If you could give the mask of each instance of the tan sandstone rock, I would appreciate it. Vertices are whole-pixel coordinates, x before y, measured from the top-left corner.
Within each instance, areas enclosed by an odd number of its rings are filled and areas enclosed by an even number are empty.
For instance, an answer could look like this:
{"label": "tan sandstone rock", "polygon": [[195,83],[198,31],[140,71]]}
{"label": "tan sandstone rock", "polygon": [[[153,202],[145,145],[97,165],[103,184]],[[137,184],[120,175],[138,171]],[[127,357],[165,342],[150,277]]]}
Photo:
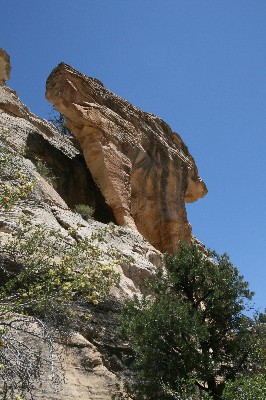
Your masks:
{"label": "tan sandstone rock", "polygon": [[10,75],[11,68],[10,65],[10,58],[6,51],[0,48],[0,86],[4,86],[5,85],[5,81],[9,79]]}
{"label": "tan sandstone rock", "polygon": [[[59,343],[57,350],[65,375],[65,380],[62,384],[61,390],[57,393],[51,383],[51,373],[49,366],[41,380],[41,385],[32,396],[37,400],[75,400],[111,400],[113,395],[117,391],[116,384],[120,384],[120,378],[123,374],[123,347],[128,352],[128,347],[117,336],[117,316],[124,298],[139,295],[144,288],[145,279],[154,276],[157,267],[163,267],[163,256],[136,232],[119,226],[107,225],[96,220],[84,220],[78,213],[71,211],[76,204],[87,204],[96,189],[79,149],[70,139],[61,135],[52,124],[33,114],[20,100],[15,91],[4,85],[0,87],[0,163],[4,149],[16,158],[21,172],[33,180],[37,179],[31,195],[16,202],[10,212],[0,207],[0,247],[17,231],[19,218],[27,216],[33,227],[40,223],[46,228],[48,237],[50,230],[59,231],[66,243],[73,244],[73,231],[78,238],[95,236],[95,245],[105,253],[104,260],[110,260],[110,247],[122,256],[121,263],[118,268],[121,274],[120,285],[112,289],[109,303],[104,305],[79,307],[78,313],[82,322],[82,334],[76,333],[68,344]],[[53,186],[40,175],[34,163],[35,157],[44,161],[57,178]],[[18,257],[15,261],[1,255],[2,271],[16,273],[22,266]],[[44,351],[44,356],[48,355],[43,347],[43,341],[36,338],[19,336],[31,349]],[[16,184],[16,178],[0,170],[0,193],[4,184]],[[96,193],[96,209],[99,214],[103,214],[103,203],[98,201],[98,193]],[[0,399],[3,394],[3,382],[0,380]],[[97,239],[97,233],[102,235],[101,239]],[[0,57],[1,69],[3,59]]]}
{"label": "tan sandstone rock", "polygon": [[[72,240],[68,229],[74,229],[79,237],[89,237],[96,232],[109,227],[105,233],[104,241],[99,244],[108,253],[109,244],[120,251],[126,259],[133,260],[129,263],[124,262],[120,265],[121,279],[119,288],[114,288],[116,298],[130,296],[141,291],[146,278],[153,275],[157,267],[163,265],[162,255],[155,249],[136,232],[115,225],[111,230],[109,225],[93,220],[86,221],[77,213],[71,210],[77,204],[88,204],[88,199],[92,197],[96,188],[87,172],[87,168],[79,149],[75,147],[70,139],[61,135],[51,123],[33,114],[20,100],[16,92],[6,86],[0,86],[0,156],[2,151],[2,146],[7,148],[14,154],[20,154],[21,166],[21,171],[34,180],[37,178],[34,189],[30,196],[17,202],[9,213],[0,208],[0,239],[5,240],[5,236],[13,232],[17,223],[17,219],[23,215],[29,216],[33,223],[44,224],[48,229],[59,230],[68,240]],[[43,177],[39,174],[34,163],[36,157],[46,163],[56,177],[56,181],[52,185]],[[96,209],[99,214],[104,213],[104,205],[96,199]],[[0,175],[0,192],[4,183],[10,183],[7,178]]]}
{"label": "tan sandstone rock", "polygon": [[186,146],[178,134],[174,133],[163,120],[152,114],[144,112],[108,90],[96,79],[85,76],[62,62],[52,72],[47,81],[46,97],[67,119],[68,126],[80,142],[87,164],[94,180],[99,187],[107,202],[112,208],[118,224],[138,231],[156,248],[163,252],[177,252],[179,239],[190,243],[191,237],[191,228],[186,215],[185,202],[193,202],[207,193],[206,186],[199,176],[195,163]]}

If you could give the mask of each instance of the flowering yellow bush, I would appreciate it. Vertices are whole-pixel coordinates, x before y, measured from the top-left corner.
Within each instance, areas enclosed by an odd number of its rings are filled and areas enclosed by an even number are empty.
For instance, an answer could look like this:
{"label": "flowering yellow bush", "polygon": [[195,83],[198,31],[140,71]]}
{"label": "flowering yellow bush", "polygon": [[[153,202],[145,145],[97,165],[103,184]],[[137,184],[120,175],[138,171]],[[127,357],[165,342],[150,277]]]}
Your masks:
{"label": "flowering yellow bush", "polygon": [[19,312],[29,309],[34,310],[42,314],[47,312],[54,303],[68,303],[73,300],[90,302],[96,304],[107,297],[111,287],[119,282],[119,274],[116,267],[121,263],[121,255],[113,249],[109,250],[111,257],[108,261],[108,256],[94,243],[95,239],[86,237],[80,241],[75,240],[70,244],[65,241],[63,236],[57,231],[49,231],[42,225],[32,226],[28,218],[22,218],[19,223],[16,235],[2,247],[2,252],[8,254],[10,258],[14,259],[23,266],[20,272],[9,278],[7,283],[2,288],[2,292],[7,299],[12,298],[11,304],[12,308]]}
{"label": "flowering yellow bush", "polygon": [[[112,248],[106,253],[99,247],[99,243],[105,240],[106,231],[102,230],[82,239],[73,239],[77,236],[72,228],[68,231],[72,239],[71,243],[57,230],[48,230],[44,225],[32,225],[29,219],[23,218],[18,221],[17,230],[0,248],[0,317],[0,389],[10,400],[31,398],[35,382],[41,379],[43,365],[52,361],[51,374],[52,379],[56,382],[60,381],[55,365],[56,353],[53,338],[54,334],[66,334],[71,329],[71,321],[75,315],[73,308],[74,303],[83,304],[91,303],[95,305],[108,298],[111,286],[118,284],[120,276],[116,267],[121,263],[122,258],[119,252]],[[13,207],[16,202],[27,197],[33,190],[36,182],[25,169],[20,155],[14,151],[5,133],[0,132],[0,207],[7,212]],[[32,348],[27,342],[27,335],[31,335],[41,341],[40,349]],[[42,356],[42,349],[46,344],[50,357],[47,362]],[[32,321],[39,326],[40,332],[39,337],[35,330],[31,331]],[[13,321],[14,315],[19,315],[18,321]],[[15,272],[10,265],[16,266]],[[59,362],[58,371],[62,369]]]}

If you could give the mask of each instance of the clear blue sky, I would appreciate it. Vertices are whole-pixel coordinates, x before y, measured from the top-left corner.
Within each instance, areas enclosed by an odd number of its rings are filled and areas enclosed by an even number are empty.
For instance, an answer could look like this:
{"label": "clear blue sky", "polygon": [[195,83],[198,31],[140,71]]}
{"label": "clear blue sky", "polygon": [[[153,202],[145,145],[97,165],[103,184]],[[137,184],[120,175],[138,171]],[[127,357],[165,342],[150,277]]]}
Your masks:
{"label": "clear blue sky", "polygon": [[187,207],[194,234],[209,247],[221,253],[227,251],[256,294],[254,303],[263,310],[266,306],[266,210],[265,206],[266,192],[266,34],[266,0],[260,0],[58,0],[34,1],[2,0],[0,14],[0,46],[10,54],[13,68],[9,85],[19,93],[21,99],[37,115],[47,118],[51,108],[44,96],[46,79],[51,71],[59,62],[64,61],[85,74],[100,79],[106,87],[140,107],[161,117],[176,131],[181,135],[195,159],[201,176],[207,184],[209,192],[205,198]]}

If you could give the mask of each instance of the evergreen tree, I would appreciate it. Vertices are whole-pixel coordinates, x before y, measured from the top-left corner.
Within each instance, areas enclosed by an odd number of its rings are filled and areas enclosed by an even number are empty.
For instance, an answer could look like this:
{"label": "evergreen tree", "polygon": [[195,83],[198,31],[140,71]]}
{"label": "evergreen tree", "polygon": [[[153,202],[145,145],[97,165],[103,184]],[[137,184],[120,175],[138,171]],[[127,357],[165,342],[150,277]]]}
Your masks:
{"label": "evergreen tree", "polygon": [[221,399],[224,387],[226,381],[235,379],[239,373],[244,374],[258,366],[256,323],[244,315],[246,305],[253,295],[248,288],[248,285],[232,264],[226,254],[220,256],[215,252],[209,252],[206,256],[193,243],[190,247],[181,243],[179,254],[165,256],[167,271],[159,270],[155,279],[149,286],[153,294],[128,301],[122,315],[122,333],[128,340],[135,352],[134,366],[136,373],[136,383],[129,385],[129,391],[135,399],[186,399],[190,396],[196,395],[192,398],[206,398]]}

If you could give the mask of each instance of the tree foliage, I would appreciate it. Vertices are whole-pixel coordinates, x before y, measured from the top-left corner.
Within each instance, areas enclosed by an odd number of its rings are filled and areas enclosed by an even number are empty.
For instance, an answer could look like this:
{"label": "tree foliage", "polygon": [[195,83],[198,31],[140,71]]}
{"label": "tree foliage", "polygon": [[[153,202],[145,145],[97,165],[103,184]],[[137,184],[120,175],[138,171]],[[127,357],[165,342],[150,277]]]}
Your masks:
{"label": "tree foliage", "polygon": [[159,270],[155,279],[150,285],[151,295],[133,299],[127,303],[122,315],[122,333],[134,350],[136,356],[134,366],[136,373],[136,383],[129,385],[129,391],[135,399],[187,399],[189,395],[193,398],[204,398],[209,395],[215,399],[221,399],[224,386],[226,381],[235,379],[239,373],[243,374],[256,368],[260,361],[257,350],[259,345],[254,321],[244,315],[245,305],[253,297],[247,284],[225,254],[221,256],[214,252],[208,252],[207,257],[193,243],[190,247],[181,243],[180,252],[173,256],[168,254],[165,257],[167,271]]}
{"label": "tree foliage", "polygon": [[224,390],[223,395],[224,400],[266,400],[266,377],[265,373],[255,373],[250,376],[245,376],[241,375],[233,381],[229,381],[225,386]]}
{"label": "tree foliage", "polygon": [[67,136],[73,136],[72,132],[70,130],[67,126],[66,118],[53,107],[52,109],[51,116],[48,120],[55,126],[62,135]]}

